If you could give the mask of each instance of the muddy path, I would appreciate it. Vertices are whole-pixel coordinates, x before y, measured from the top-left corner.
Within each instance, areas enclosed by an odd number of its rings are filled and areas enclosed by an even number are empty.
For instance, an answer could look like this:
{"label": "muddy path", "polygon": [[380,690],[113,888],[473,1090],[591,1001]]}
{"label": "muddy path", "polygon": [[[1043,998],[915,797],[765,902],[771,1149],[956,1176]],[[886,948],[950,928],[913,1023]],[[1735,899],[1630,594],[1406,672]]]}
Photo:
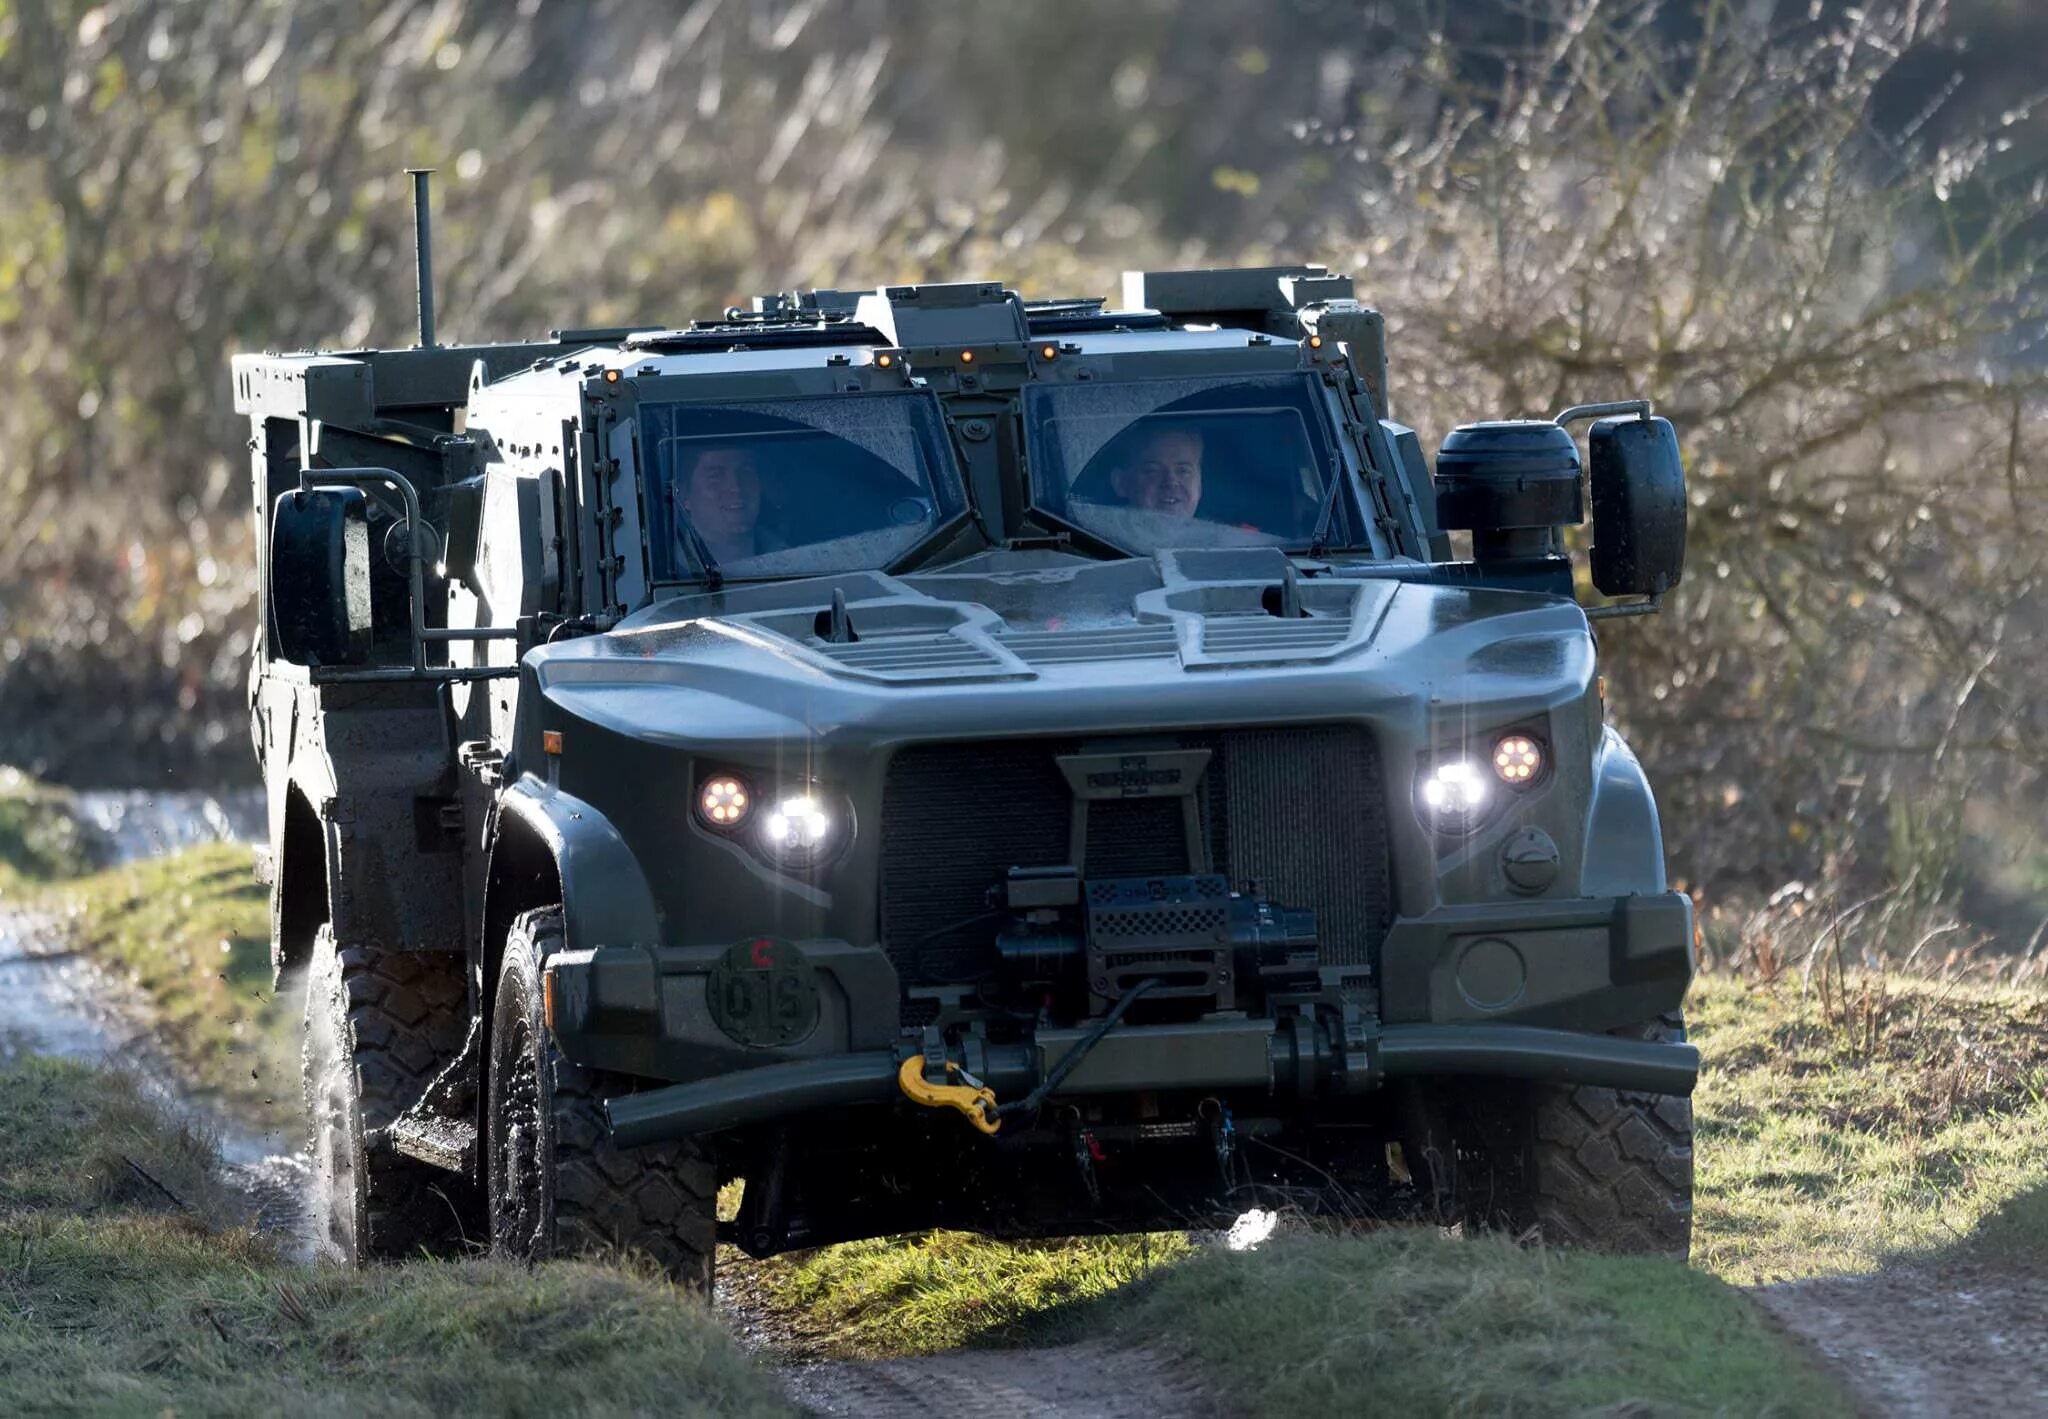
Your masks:
{"label": "muddy path", "polygon": [[[133,982],[68,947],[61,922],[0,902],[0,1054],[33,1054],[116,1065],[133,1073],[181,1113],[199,1120],[216,1140],[230,1179],[251,1199],[259,1226],[296,1237],[303,1229],[306,1169],[297,1129],[261,1129],[184,1085],[171,1059],[157,1041],[154,1007]],[[206,842],[251,839],[261,826],[261,794],[156,793],[121,791],[79,793],[76,812],[100,834],[110,865],[131,862]]]}
{"label": "muddy path", "polygon": [[1750,1293],[1785,1330],[1803,1341],[1844,1379],[1867,1413],[1916,1419],[1968,1414],[2048,1414],[2048,1278],[2021,1275],[1981,1262],[1931,1261],[1897,1264],[1868,1275],[1828,1277],[1762,1287]]}

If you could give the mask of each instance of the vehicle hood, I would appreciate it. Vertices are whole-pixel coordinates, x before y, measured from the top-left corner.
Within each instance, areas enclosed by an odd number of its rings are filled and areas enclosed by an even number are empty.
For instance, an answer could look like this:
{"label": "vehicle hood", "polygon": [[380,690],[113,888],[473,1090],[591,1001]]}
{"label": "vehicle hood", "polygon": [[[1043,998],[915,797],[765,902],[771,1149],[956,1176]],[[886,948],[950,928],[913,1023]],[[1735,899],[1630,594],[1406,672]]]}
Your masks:
{"label": "vehicle hood", "polygon": [[[1586,617],[1574,602],[1533,593],[1429,584],[1422,563],[1403,581],[1397,567],[1328,568],[1290,578],[1290,559],[1273,549],[1229,549],[1100,562],[1060,553],[989,553],[930,574],[858,573],[793,582],[742,584],[660,600],[605,632],[534,650],[525,668],[556,709],[636,738],[697,746],[853,735],[872,741],[1035,733],[1092,732],[1361,717],[1448,720],[1474,715],[1495,722],[1584,697],[1595,670]],[[846,638],[834,640],[834,600],[843,603]]]}

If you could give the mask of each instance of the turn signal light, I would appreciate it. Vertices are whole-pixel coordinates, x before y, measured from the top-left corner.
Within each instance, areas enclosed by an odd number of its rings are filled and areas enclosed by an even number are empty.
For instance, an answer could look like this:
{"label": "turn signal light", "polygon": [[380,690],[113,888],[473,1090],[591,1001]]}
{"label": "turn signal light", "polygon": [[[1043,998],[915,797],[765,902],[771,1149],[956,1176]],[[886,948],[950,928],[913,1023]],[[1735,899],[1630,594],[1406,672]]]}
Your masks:
{"label": "turn signal light", "polygon": [[1495,774],[1504,783],[1510,786],[1521,786],[1532,782],[1540,775],[1543,765],[1543,755],[1540,747],[1529,735],[1511,734],[1500,739],[1495,746],[1492,761]]}
{"label": "turn signal light", "polygon": [[698,806],[701,815],[708,824],[719,828],[734,828],[746,817],[751,807],[751,797],[744,782],[734,776],[718,776],[707,781],[701,789]]}

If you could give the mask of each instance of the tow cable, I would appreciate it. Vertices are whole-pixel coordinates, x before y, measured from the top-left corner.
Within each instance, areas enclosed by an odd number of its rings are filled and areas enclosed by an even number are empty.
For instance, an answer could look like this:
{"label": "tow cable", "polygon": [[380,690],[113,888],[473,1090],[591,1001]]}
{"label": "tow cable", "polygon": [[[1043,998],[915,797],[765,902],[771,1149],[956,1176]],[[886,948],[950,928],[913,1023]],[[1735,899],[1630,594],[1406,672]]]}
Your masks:
{"label": "tow cable", "polygon": [[1157,978],[1147,978],[1128,989],[1099,1023],[1067,1052],[1039,1084],[1023,1098],[999,1105],[993,1090],[957,1063],[946,1061],[947,1075],[960,1077],[962,1084],[932,1084],[925,1078],[923,1055],[914,1055],[904,1061],[898,1072],[899,1087],[911,1101],[929,1107],[952,1107],[984,1134],[995,1136],[1004,1117],[1036,1111],[1084,1059],[1121,1020],[1138,998],[1160,984]]}

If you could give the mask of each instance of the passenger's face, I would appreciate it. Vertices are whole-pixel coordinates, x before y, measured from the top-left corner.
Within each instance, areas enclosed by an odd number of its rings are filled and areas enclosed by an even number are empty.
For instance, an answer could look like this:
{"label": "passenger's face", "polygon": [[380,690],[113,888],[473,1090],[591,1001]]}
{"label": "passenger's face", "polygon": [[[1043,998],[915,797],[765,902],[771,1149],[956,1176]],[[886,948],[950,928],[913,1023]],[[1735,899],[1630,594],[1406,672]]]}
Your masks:
{"label": "passenger's face", "polygon": [[683,512],[701,535],[713,541],[729,541],[749,536],[753,531],[760,511],[760,483],[753,454],[741,449],[711,448],[700,453],[686,478],[679,501]]}
{"label": "passenger's face", "polygon": [[1178,518],[1193,518],[1202,495],[1202,444],[1199,436],[1189,431],[1166,429],[1152,435],[1139,446],[1130,462],[1114,471],[1111,484],[1126,504]]}

